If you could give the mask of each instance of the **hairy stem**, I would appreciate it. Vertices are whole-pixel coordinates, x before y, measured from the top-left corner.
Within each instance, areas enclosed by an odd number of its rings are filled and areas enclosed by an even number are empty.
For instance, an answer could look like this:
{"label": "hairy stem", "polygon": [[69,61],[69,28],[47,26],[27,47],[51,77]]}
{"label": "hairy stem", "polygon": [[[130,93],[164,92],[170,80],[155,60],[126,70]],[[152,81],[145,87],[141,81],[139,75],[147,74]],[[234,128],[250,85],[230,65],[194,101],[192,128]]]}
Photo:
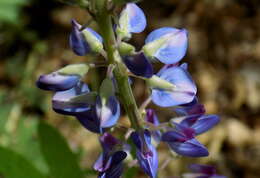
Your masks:
{"label": "hairy stem", "polygon": [[98,4],[96,18],[98,24],[104,41],[104,46],[106,50],[109,63],[115,65],[114,74],[118,86],[119,94],[120,98],[124,108],[130,120],[131,124],[131,125],[134,129],[139,130],[141,127],[139,123],[140,119],[141,121],[141,116],[136,103],[131,87],[129,83],[128,78],[127,69],[122,62],[121,56],[119,54],[116,43],[115,35],[113,29],[112,18],[111,16],[104,6],[106,5],[106,1],[104,0],[100,0],[98,1],[103,1],[103,5],[102,2],[96,3]]}

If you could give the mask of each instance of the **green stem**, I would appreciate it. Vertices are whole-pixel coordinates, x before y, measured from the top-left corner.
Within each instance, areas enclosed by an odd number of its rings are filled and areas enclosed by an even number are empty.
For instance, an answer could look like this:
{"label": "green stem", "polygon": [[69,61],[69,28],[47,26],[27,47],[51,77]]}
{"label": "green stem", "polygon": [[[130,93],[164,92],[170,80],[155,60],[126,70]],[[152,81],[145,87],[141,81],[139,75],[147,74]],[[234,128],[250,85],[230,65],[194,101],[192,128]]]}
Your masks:
{"label": "green stem", "polygon": [[[130,120],[131,124],[131,125],[134,129],[139,130],[141,127],[139,123],[140,119],[141,121],[141,116],[136,103],[131,87],[129,83],[128,78],[127,69],[122,62],[121,56],[119,54],[116,43],[115,35],[113,29],[112,18],[111,16],[104,7],[104,5],[102,8],[102,2],[100,4],[100,2],[96,4],[100,5],[97,9],[96,19],[100,29],[104,42],[104,46],[106,50],[109,63],[115,65],[114,74],[117,84],[119,92],[119,95],[124,108]],[[103,0],[99,0],[101,1],[106,2]]]}

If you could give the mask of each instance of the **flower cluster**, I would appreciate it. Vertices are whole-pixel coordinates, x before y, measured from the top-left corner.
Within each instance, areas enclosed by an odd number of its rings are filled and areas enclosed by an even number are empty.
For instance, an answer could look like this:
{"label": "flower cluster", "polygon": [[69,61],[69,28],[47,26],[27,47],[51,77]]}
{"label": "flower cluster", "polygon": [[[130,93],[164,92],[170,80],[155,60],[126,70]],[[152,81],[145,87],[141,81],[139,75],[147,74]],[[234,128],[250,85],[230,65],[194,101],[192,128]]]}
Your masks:
{"label": "flower cluster", "polygon": [[[103,81],[98,91],[91,91],[88,86],[82,79],[91,67],[95,67],[95,64],[72,64],[49,74],[41,75],[36,83],[40,89],[53,91],[52,106],[54,111],[60,114],[74,116],[85,128],[94,133],[100,134],[100,141],[103,151],[94,165],[94,169],[99,172],[98,177],[103,178],[119,178],[123,171],[123,161],[130,153],[129,149],[126,149],[124,141],[120,141],[111,135],[112,130],[110,129],[116,125],[119,118],[121,109],[119,99],[125,93],[120,93],[118,79],[113,75],[115,68],[120,67],[120,70],[125,70],[126,77],[133,76],[144,80],[151,91],[151,99],[154,104],[160,107],[174,107],[174,111],[179,115],[178,119],[172,119],[166,123],[160,123],[158,118],[154,110],[142,108],[140,112],[144,113],[142,118],[135,123],[139,127],[135,127],[130,136],[130,140],[131,144],[126,147],[134,150],[133,158],[136,158],[141,168],[149,177],[156,178],[158,167],[158,154],[156,150],[157,145],[161,142],[166,142],[173,151],[180,155],[194,157],[208,156],[207,148],[200,143],[195,137],[209,130],[219,122],[219,117],[215,115],[205,115],[205,109],[196,96],[197,92],[196,86],[188,71],[188,65],[180,62],[186,54],[188,43],[188,33],[186,29],[179,29],[171,27],[165,27],[152,31],[145,40],[145,43],[141,50],[137,52],[134,46],[126,42],[131,38],[133,33],[140,33],[146,28],[146,19],[143,11],[134,3],[127,3],[125,7],[120,14],[118,20],[113,29],[117,39],[116,49],[120,57],[117,61],[108,63],[107,68],[107,76]],[[83,56],[93,53],[102,54],[105,58],[107,56],[103,37],[89,27],[85,27],[72,20],[72,29],[69,39],[69,44],[72,50],[76,55]],[[153,62],[160,62],[165,65],[154,75]]]}

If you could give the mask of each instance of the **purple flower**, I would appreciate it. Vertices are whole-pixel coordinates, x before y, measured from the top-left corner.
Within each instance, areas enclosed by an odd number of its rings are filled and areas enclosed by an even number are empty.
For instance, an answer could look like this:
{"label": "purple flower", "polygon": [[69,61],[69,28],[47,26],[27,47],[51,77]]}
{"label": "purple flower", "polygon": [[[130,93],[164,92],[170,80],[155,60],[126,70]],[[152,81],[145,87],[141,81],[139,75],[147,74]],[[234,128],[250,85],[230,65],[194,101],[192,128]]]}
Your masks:
{"label": "purple flower", "polygon": [[196,117],[192,116],[187,116],[186,119],[182,120],[179,124],[185,127],[189,127],[193,129],[194,129],[196,135],[202,134],[203,133],[207,131],[216,125],[220,120],[218,116],[216,115],[204,115]]}
{"label": "purple flower", "polygon": [[43,75],[40,76],[36,83],[37,87],[44,90],[59,91],[63,91],[68,90],[74,87],[79,81],[81,77],[78,75],[64,75],[58,73],[58,72],[54,72],[49,74]]}
{"label": "purple flower", "polygon": [[70,46],[74,53],[80,56],[83,56],[92,51],[98,51],[99,48],[102,48],[102,38],[100,35],[90,28],[83,28],[85,29],[81,30],[81,25],[79,24],[74,20],[71,21],[72,25],[72,31],[69,38],[69,42]]}
{"label": "purple flower", "polygon": [[126,56],[123,57],[123,60],[128,69],[134,74],[138,76],[142,76],[148,78],[152,77],[153,73],[153,69],[152,65],[142,52],[138,54]]}
{"label": "purple flower", "polygon": [[131,138],[136,147],[136,155],[138,162],[140,166],[146,174],[150,176],[150,178],[155,178],[157,173],[158,167],[158,157],[157,152],[154,146],[152,145],[151,140],[151,135],[149,131],[147,130],[143,130],[145,131],[134,132],[131,134]]}
{"label": "purple flower", "polygon": [[143,31],[145,29],[146,25],[146,19],[144,14],[142,10],[134,3],[127,3],[126,7],[123,10],[120,15],[119,20],[119,25],[117,28],[117,34],[123,38],[129,38],[131,37],[131,33],[139,33]]}
{"label": "purple flower", "polygon": [[188,174],[190,178],[226,178],[226,176],[218,175],[216,172],[216,170],[214,166],[207,165],[195,164],[191,164],[189,167],[189,169],[194,173]]}
{"label": "purple flower", "polygon": [[126,158],[127,154],[127,153],[117,148],[121,147],[120,146],[120,142],[110,134],[108,133],[104,133],[100,138],[100,142],[103,149],[103,151],[94,165],[94,169],[99,172],[99,178],[119,178],[121,175],[123,170],[123,166],[122,161]]}
{"label": "purple flower", "polygon": [[83,126],[87,129],[95,133],[102,133],[104,129],[110,127],[114,126],[117,122],[120,116],[120,106],[118,101],[115,96],[111,96],[106,104],[107,105],[102,105],[100,96],[97,96],[96,103],[91,109],[87,110],[87,111],[75,114],[76,117]]}
{"label": "purple flower", "polygon": [[84,112],[90,109],[90,104],[87,102],[89,101],[83,102],[74,102],[70,100],[80,95],[89,93],[90,92],[88,87],[87,84],[86,84],[82,82],[78,82],[73,88],[69,89],[70,90],[56,92],[52,99],[52,106],[54,111],[61,114],[69,115],[73,115]]}
{"label": "purple flower", "polygon": [[196,94],[197,90],[196,86],[192,79],[190,75],[186,70],[181,67],[175,66],[168,68],[164,68],[160,71],[158,72],[157,76],[162,79],[167,81],[173,84],[173,88],[170,90],[162,89],[158,87],[159,88],[153,88],[152,91],[152,101],[156,104],[162,107],[166,107],[175,106],[188,103],[192,101],[194,98]]}
{"label": "purple flower", "polygon": [[143,48],[144,53],[148,56],[150,57],[154,57],[161,61],[163,63],[167,64],[171,64],[179,62],[185,55],[187,50],[188,40],[188,34],[187,30],[183,29],[178,29],[170,27],[164,27],[156,30],[155,30],[148,35],[145,41],[146,44]]}
{"label": "purple flower", "polygon": [[[146,109],[146,112],[145,121],[151,123],[155,126],[159,126],[160,123],[159,122],[157,115],[156,115],[154,110],[152,109]],[[158,143],[160,142],[161,138],[161,132],[158,130],[154,130],[156,131],[151,131],[151,135],[155,142]]]}
{"label": "purple flower", "polygon": [[217,116],[213,115],[207,115],[209,116],[193,117],[188,117],[184,119],[181,123],[174,123],[176,127],[175,130],[165,132],[162,136],[162,141],[167,142],[172,150],[181,155],[193,157],[197,157],[208,156],[209,153],[205,147],[195,139],[195,136],[200,134],[208,130],[214,126],[218,123],[219,119]]}

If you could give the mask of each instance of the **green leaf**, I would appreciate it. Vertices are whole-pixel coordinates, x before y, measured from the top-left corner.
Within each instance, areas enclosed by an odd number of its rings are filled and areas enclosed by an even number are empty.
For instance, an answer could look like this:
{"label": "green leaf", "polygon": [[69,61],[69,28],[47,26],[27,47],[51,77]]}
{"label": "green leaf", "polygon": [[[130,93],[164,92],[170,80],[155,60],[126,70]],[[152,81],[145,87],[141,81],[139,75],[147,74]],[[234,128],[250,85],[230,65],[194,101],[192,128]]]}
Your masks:
{"label": "green leaf", "polygon": [[44,175],[35,168],[30,162],[20,155],[8,149],[1,146],[0,147],[0,159],[1,157],[0,166],[0,175],[3,175],[4,178],[46,178],[46,176]]}
{"label": "green leaf", "polygon": [[40,122],[38,128],[38,132],[40,143],[41,150],[47,163],[48,164],[51,176],[55,178],[83,178],[83,173],[78,164],[76,156],[70,149],[68,144],[67,143],[64,138],[57,130],[46,123],[42,122]]}
{"label": "green leaf", "polygon": [[37,129],[39,118],[36,118],[28,116],[22,116],[18,117],[20,118],[16,128],[15,133],[9,135],[9,139],[13,141],[8,146],[9,148],[25,157],[26,159],[30,160],[35,167],[42,172],[46,174],[48,173],[48,168],[46,163],[40,150],[40,146],[39,142],[35,140],[37,133]]}

